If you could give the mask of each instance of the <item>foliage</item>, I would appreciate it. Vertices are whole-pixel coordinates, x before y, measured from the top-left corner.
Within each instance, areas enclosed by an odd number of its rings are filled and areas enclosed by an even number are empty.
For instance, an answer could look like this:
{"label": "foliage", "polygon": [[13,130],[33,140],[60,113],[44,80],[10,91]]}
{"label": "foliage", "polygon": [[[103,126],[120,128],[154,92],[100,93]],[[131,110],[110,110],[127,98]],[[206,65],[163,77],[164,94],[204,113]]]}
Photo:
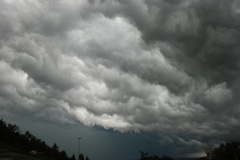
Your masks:
{"label": "foliage", "polygon": [[26,133],[21,133],[21,132],[18,126],[13,124],[8,124],[4,121],[1,118],[0,123],[0,132],[1,134],[0,138],[0,142],[4,143],[7,146],[11,146],[18,149],[18,151],[22,152],[29,153],[32,151],[34,151],[34,155],[35,154],[43,156],[51,157],[57,160],[67,160],[72,158],[68,158],[66,152],[64,151],[59,151],[59,148],[56,143],[51,147],[48,146],[45,142],[40,139],[39,139],[33,135],[28,131],[24,132]]}
{"label": "foliage", "polygon": [[240,158],[240,141],[235,141],[231,142],[219,144],[221,145],[219,147],[214,149],[212,153],[212,159],[215,160],[239,160]]}
{"label": "foliage", "polygon": [[79,160],[89,160],[89,159],[87,155],[85,159],[83,154],[80,154],[79,156]]}
{"label": "foliage", "polygon": [[159,157],[156,155],[150,155],[146,152],[140,151],[141,156],[140,160],[174,160],[172,158],[165,155],[161,156],[163,157]]}
{"label": "foliage", "polygon": [[70,160],[76,160],[75,155],[73,154]]}
{"label": "foliage", "polygon": [[82,154],[79,155],[79,160],[84,160],[84,155]]}

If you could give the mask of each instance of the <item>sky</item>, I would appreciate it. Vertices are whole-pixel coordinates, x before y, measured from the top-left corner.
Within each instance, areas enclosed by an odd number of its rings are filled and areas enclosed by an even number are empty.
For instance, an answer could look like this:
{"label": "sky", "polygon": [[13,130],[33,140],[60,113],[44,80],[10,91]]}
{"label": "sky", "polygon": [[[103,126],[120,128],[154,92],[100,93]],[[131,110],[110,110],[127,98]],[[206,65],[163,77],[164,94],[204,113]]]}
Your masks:
{"label": "sky", "polygon": [[78,145],[77,137],[82,137],[81,144],[81,152],[88,156],[92,160],[112,160],[135,159],[140,157],[139,150],[160,155],[166,154],[175,157],[203,155],[205,148],[215,146],[222,142],[240,139],[240,105],[239,101],[240,87],[240,1],[236,0],[50,0],[0,0],[0,117],[6,121],[17,124],[23,131],[28,130],[51,145],[56,142],[60,149],[66,150],[69,155],[76,154]]}

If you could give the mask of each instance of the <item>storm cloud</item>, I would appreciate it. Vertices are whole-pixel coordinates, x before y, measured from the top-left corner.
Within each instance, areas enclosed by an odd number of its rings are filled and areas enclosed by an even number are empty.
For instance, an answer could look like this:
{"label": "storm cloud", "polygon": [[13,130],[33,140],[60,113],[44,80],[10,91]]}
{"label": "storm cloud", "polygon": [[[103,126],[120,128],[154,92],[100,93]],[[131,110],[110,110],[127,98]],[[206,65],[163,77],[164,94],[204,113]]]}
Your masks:
{"label": "storm cloud", "polygon": [[185,152],[187,148],[201,149],[211,143],[238,138],[240,126],[240,109],[238,96],[240,92],[240,65],[239,45],[240,37],[239,2],[232,0],[184,0],[180,1],[172,0],[88,0],[75,1],[61,0],[48,1],[26,0],[19,1],[3,0],[0,3],[0,98],[1,114],[13,114],[23,116],[27,116],[31,119],[59,124],[68,124],[79,123],[89,126],[97,126],[121,132],[156,132],[164,136],[159,140],[159,144],[169,143],[178,147],[176,152]]}

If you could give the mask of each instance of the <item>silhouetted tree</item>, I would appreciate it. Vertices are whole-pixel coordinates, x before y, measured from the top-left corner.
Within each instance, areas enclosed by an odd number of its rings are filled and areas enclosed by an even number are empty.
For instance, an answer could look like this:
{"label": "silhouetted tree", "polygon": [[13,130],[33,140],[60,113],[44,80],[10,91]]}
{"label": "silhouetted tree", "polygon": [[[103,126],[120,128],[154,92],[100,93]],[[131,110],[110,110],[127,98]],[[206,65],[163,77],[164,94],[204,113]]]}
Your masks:
{"label": "silhouetted tree", "polygon": [[16,125],[12,124],[8,124],[7,128],[8,128],[11,133],[20,133],[19,127]]}
{"label": "silhouetted tree", "polygon": [[71,160],[76,160],[74,153],[71,158]]}
{"label": "silhouetted tree", "polygon": [[79,155],[79,160],[84,160],[84,155],[82,154]]}
{"label": "silhouetted tree", "polygon": [[230,142],[223,144],[225,143],[220,144],[220,146],[214,149],[212,153],[212,159],[215,160],[228,160],[226,159],[233,160],[239,160],[240,156],[240,141],[232,141],[234,142]]}
{"label": "silhouetted tree", "polygon": [[146,160],[146,159],[148,155],[148,153],[146,152],[140,151],[141,157],[141,159],[139,160]]}
{"label": "silhouetted tree", "polygon": [[160,159],[163,160],[173,160],[173,159],[165,155]]}
{"label": "silhouetted tree", "polygon": [[6,122],[1,119],[0,122],[0,134],[1,132],[0,140],[4,142],[8,141],[7,140],[7,133],[8,135],[7,130],[7,126]]}
{"label": "silhouetted tree", "polygon": [[161,157],[159,157],[155,155],[150,156],[147,152],[140,151],[141,156],[140,160],[174,160],[172,158],[165,155]]}
{"label": "silhouetted tree", "polygon": [[65,151],[61,151],[58,155],[58,160],[66,160],[67,159],[67,155]]}
{"label": "silhouetted tree", "polygon": [[58,150],[58,145],[57,147],[56,143],[54,143],[51,149],[51,156],[56,157],[57,156],[59,151]]}

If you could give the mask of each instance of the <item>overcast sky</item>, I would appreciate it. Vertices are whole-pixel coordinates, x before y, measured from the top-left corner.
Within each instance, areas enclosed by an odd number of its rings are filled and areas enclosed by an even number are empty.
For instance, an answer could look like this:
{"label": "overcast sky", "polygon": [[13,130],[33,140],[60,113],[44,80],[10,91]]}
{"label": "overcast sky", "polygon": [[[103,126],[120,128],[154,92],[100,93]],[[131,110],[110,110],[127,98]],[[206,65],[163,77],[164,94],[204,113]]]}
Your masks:
{"label": "overcast sky", "polygon": [[0,0],[0,117],[9,122],[17,123],[24,130],[30,130],[51,145],[55,142],[70,155],[76,152],[77,141],[74,139],[79,136],[84,137],[82,149],[88,155],[91,160],[104,159],[114,160],[139,157],[138,151],[142,149],[157,154],[166,154],[174,156],[190,155],[202,153],[206,147],[225,141],[240,139],[240,105],[239,101],[240,89],[240,2],[236,0]]}

